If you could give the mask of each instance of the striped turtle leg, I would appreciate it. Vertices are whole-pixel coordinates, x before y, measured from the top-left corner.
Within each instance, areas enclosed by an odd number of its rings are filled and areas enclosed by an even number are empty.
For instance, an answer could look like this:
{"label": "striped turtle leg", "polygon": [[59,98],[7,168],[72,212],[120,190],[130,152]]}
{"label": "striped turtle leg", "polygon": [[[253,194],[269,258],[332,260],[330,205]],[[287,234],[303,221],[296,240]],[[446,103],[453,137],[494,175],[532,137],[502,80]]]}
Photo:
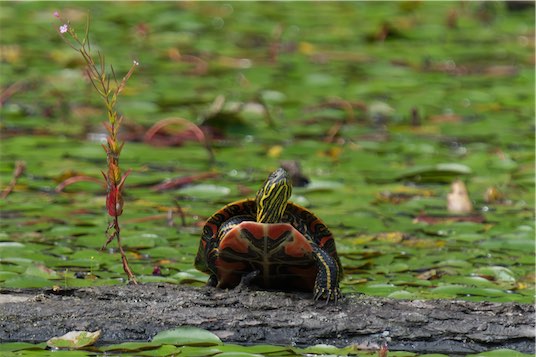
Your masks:
{"label": "striped turtle leg", "polygon": [[339,287],[339,282],[340,276],[338,264],[328,253],[320,248],[317,244],[312,243],[313,251],[313,255],[318,267],[318,271],[313,294],[313,298],[317,300],[321,298],[326,299],[326,303],[332,300],[336,302],[342,296]]}
{"label": "striped turtle leg", "polygon": [[206,285],[212,287],[216,287],[218,283],[218,279],[216,275],[214,274],[210,274],[209,278]]}

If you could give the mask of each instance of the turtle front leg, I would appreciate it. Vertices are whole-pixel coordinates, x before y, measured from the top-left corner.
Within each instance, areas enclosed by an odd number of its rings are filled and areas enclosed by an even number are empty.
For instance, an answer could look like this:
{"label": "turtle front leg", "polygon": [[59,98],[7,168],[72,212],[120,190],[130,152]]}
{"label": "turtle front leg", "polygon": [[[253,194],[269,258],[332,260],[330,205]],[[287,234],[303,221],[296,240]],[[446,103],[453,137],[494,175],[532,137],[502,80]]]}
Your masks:
{"label": "turtle front leg", "polygon": [[215,274],[211,274],[208,280],[206,285],[212,287],[216,287],[218,284],[218,279],[216,275]]}
{"label": "turtle front leg", "polygon": [[339,282],[340,276],[338,264],[330,255],[315,244],[313,246],[313,255],[318,267],[318,272],[316,277],[313,295],[314,300],[318,300],[322,298],[326,300],[326,303],[333,300],[335,302],[342,297],[339,287]]}
{"label": "turtle front leg", "polygon": [[259,270],[256,270],[249,272],[242,275],[241,280],[239,284],[239,287],[246,286],[244,287],[249,287],[254,279],[258,277],[260,275],[260,271]]}

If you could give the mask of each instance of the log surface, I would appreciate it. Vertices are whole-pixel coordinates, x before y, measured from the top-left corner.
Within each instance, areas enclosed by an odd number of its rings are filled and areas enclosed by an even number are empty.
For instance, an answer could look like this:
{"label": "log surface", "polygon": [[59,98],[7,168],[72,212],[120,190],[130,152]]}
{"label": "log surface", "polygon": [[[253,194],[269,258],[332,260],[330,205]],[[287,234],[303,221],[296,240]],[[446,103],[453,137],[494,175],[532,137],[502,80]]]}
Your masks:
{"label": "log surface", "polygon": [[457,354],[478,352],[500,348],[507,348],[526,353],[534,353],[535,323],[535,308],[531,304],[474,302],[445,300],[419,300],[411,301],[351,295],[334,304],[315,302],[305,295],[244,289],[224,290],[160,284],[109,286],[63,290],[56,292],[49,289],[3,289],[0,293],[0,341],[42,342],[73,330],[102,331],[101,343],[117,343],[125,341],[148,341],[159,331],[186,325],[199,327],[213,332],[225,342],[242,343],[262,343],[282,345],[300,345],[329,344],[341,347],[354,344],[373,348],[386,340],[390,350],[403,350],[421,353],[430,352]]}

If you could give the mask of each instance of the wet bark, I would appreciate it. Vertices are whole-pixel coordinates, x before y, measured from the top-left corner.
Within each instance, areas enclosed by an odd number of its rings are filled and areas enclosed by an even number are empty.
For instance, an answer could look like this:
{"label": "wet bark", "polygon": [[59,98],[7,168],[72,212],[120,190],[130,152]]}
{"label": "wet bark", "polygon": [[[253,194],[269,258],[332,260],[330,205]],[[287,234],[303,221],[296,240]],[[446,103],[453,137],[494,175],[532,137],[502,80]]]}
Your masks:
{"label": "wet bark", "polygon": [[19,341],[40,342],[73,330],[102,330],[101,343],[113,343],[135,340],[149,340],[159,331],[186,325],[207,329],[218,335],[224,342],[245,343],[263,343],[283,345],[297,345],[332,344],[340,347],[352,344],[374,348],[386,340],[390,350],[404,350],[416,352],[439,352],[451,354],[462,354],[500,348],[507,348],[527,353],[534,353],[535,321],[534,305],[510,303],[480,303],[448,300],[408,301],[353,295],[345,297],[335,305],[311,301],[310,296],[285,293],[236,289],[228,291],[211,288],[197,288],[160,284],[147,284],[135,286],[110,286],[63,290],[56,292],[44,289],[17,289],[0,291],[0,341]]}

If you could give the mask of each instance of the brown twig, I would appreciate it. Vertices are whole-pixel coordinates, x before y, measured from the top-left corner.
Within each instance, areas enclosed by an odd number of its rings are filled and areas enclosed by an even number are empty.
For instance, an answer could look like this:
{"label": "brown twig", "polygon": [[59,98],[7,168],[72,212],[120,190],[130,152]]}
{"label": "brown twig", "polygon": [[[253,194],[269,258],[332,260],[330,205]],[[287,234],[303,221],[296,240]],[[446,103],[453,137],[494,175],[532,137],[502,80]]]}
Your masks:
{"label": "brown twig", "polygon": [[19,91],[24,88],[26,82],[20,81],[13,83],[0,93],[0,107],[12,96]]}
{"label": "brown twig", "polygon": [[324,137],[324,142],[331,143],[333,143],[338,134],[340,130],[343,126],[343,123],[339,121],[330,127],[330,128],[327,133],[325,139]]}
{"label": "brown twig", "polygon": [[7,187],[3,190],[0,196],[1,199],[5,199],[13,190],[17,182],[18,178],[22,175],[25,170],[27,164],[23,161],[16,161],[15,166],[15,167],[12,178],[10,182]]}
{"label": "brown twig", "polygon": [[346,113],[346,121],[349,122],[353,121],[355,118],[355,114],[354,110],[357,109],[366,113],[367,109],[367,105],[363,102],[359,101],[348,101],[341,98],[336,97],[324,102],[315,105],[309,106],[305,109],[307,113],[308,112],[316,111],[324,108],[343,109]]}
{"label": "brown twig", "polygon": [[270,128],[277,128],[276,123],[271,113],[271,111],[268,105],[264,99],[262,95],[258,95],[257,98],[258,103],[263,107],[265,113],[264,117],[267,124]]}
{"label": "brown twig", "polygon": [[175,200],[174,202],[177,208],[177,211],[181,219],[181,223],[184,228],[186,225],[186,220],[184,211],[181,206],[178,200]]}
{"label": "brown twig", "polygon": [[171,60],[179,62],[189,63],[194,65],[193,69],[188,72],[189,74],[196,75],[204,75],[208,72],[209,66],[208,62],[200,57],[195,56],[187,54],[183,54],[176,48],[172,48],[168,50],[168,56]]}
{"label": "brown twig", "polygon": [[281,24],[277,24],[272,31],[272,37],[268,47],[268,57],[270,62],[273,63],[277,63],[279,53],[282,47],[281,40],[283,32],[283,27]]}

